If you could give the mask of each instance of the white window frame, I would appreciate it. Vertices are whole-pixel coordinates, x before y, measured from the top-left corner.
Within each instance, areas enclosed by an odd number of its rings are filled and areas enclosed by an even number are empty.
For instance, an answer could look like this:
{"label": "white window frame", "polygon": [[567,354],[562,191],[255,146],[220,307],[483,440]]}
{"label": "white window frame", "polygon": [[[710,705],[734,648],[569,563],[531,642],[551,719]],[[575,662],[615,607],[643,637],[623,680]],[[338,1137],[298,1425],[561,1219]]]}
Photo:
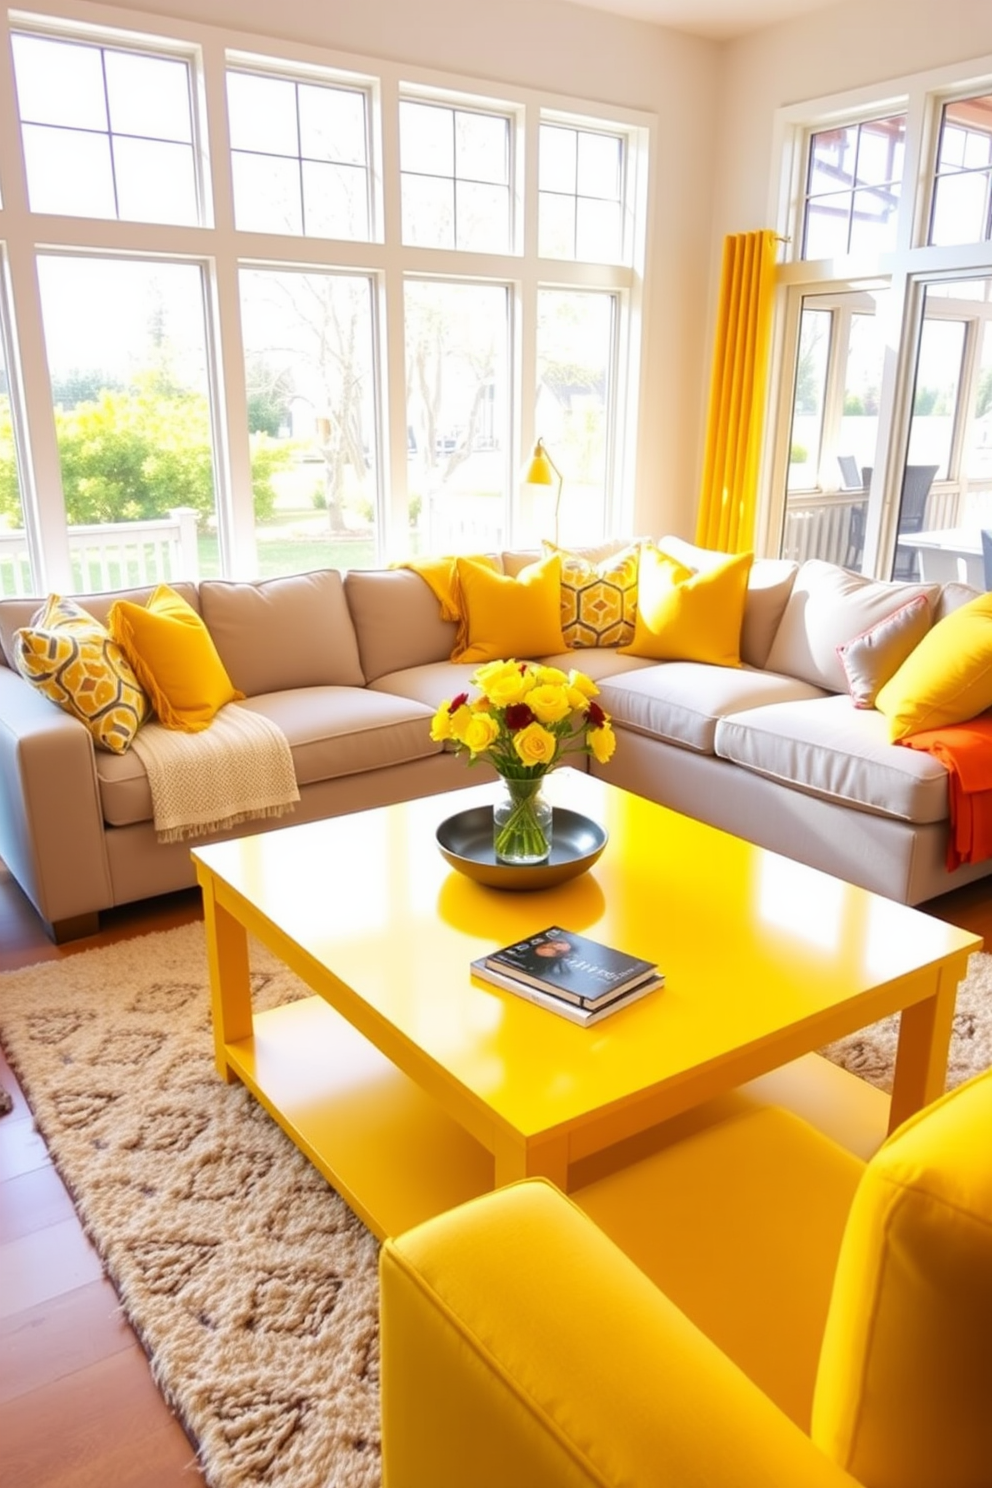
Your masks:
{"label": "white window frame", "polygon": [[[926,282],[934,279],[992,275],[992,242],[938,247],[927,244],[941,110],[946,101],[992,91],[992,55],[788,107],[777,111],[773,134],[770,211],[784,246],[777,272],[771,387],[760,482],[757,542],[760,552],[777,555],[785,514],[793,383],[800,311],[804,296],[847,292],[880,283],[888,284],[886,351],[879,408],[878,445],[867,512],[863,571],[883,578],[890,574],[895,557],[902,475],[908,442],[916,358]],[[907,114],[905,166],[896,247],[888,253],[861,253],[820,261],[800,259],[806,154],[810,135],[823,129],[903,111]]]}
{"label": "white window frame", "polygon": [[[37,217],[28,210],[9,44],[0,48],[0,245],[8,267],[1,285],[10,333],[10,376],[24,460],[19,473],[38,587],[71,589],[61,476],[34,263],[36,251],[147,255],[198,262],[206,273],[208,351],[213,353],[212,394],[217,506],[222,568],[227,578],[254,578],[257,568],[238,282],[240,266],[329,268],[372,275],[377,293],[380,505],[380,557],[403,556],[408,534],[403,324],[403,277],[432,275],[510,284],[512,309],[511,526],[520,503],[519,473],[535,440],[536,289],[596,286],[616,292],[622,304],[613,379],[614,415],[603,515],[603,533],[632,532],[640,380],[642,375],[648,195],[653,163],[656,116],[516,86],[500,86],[425,69],[153,14],[108,10],[86,0],[60,0],[59,16],[24,5],[6,16],[6,28],[109,41],[132,49],[169,52],[192,60],[204,201],[202,225],[178,228],[103,219]],[[226,74],[229,65],[325,79],[369,89],[374,241],[329,240],[235,231],[226,112]],[[508,255],[401,247],[398,99],[413,96],[509,113],[514,120],[513,174],[515,240]],[[537,258],[537,126],[544,116],[627,135],[628,263],[613,266]]]}

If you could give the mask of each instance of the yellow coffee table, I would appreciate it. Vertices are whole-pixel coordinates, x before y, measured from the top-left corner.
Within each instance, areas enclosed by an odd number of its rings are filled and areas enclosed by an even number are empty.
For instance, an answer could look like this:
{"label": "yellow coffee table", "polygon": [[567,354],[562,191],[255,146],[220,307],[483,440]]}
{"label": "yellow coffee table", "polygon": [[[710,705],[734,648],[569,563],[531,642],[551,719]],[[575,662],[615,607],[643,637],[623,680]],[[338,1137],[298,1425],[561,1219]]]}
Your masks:
{"label": "yellow coffee table", "polygon": [[[567,768],[550,778],[552,799],[605,825],[607,849],[589,873],[537,893],[506,893],[477,884],[448,866],[435,845],[435,828],[446,816],[493,798],[490,785],[201,847],[193,853],[204,898],[218,1070],[226,1080],[241,1079],[377,1236],[395,1234],[476,1194],[528,1174],[543,1173],[568,1188],[570,1165],[893,1012],[903,1010],[890,1123],[895,1124],[942,1091],[956,990],[979,938]],[[661,964],[666,986],[588,1029],[469,976],[471,959],[555,922]],[[318,995],[253,1014],[249,978],[249,936],[257,937]]]}

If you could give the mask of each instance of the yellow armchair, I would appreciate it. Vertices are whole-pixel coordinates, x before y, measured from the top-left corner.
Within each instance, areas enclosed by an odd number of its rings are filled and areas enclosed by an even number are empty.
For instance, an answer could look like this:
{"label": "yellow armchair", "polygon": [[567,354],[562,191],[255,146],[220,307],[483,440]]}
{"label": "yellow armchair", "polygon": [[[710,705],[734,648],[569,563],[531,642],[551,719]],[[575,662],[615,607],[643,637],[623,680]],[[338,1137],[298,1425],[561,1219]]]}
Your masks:
{"label": "yellow armchair", "polygon": [[496,1191],[385,1243],[381,1257],[382,1393],[384,1488],[780,1488],[992,1488],[992,1076],[989,1071],[905,1123],[866,1164],[790,1112],[736,1093],[666,1126],[656,1151],[566,1196],[541,1179]]}

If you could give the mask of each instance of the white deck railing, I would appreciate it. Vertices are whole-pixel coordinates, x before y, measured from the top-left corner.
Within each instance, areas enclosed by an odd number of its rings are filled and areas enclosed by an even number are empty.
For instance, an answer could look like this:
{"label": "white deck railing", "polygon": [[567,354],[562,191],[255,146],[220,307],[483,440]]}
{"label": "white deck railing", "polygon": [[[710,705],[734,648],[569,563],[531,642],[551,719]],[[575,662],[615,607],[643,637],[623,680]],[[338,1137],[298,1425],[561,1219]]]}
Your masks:
{"label": "white deck railing", "polygon": [[[787,504],[781,556],[800,563],[812,557],[843,565],[848,562],[852,514],[855,509],[867,507],[867,495],[855,490],[789,499]],[[961,495],[958,486],[950,486],[944,489],[932,490],[928,498],[924,526],[927,530],[957,527]]]}
{"label": "white deck railing", "polygon": [[[199,578],[196,511],[191,508],[177,508],[160,518],[142,521],[69,527],[68,537],[74,589],[78,592],[104,592],[115,589]],[[0,596],[30,595],[39,591],[33,579],[26,533],[22,530],[0,531]]]}

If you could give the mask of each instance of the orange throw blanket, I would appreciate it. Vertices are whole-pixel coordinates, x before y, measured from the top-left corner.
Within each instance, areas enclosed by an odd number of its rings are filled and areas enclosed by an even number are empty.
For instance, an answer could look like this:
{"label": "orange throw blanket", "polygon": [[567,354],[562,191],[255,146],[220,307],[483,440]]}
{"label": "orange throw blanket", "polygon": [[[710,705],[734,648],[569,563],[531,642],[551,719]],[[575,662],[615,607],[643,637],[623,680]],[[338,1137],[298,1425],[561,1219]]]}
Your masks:
{"label": "orange throw blanket", "polygon": [[969,722],[925,731],[897,742],[906,746],[929,752],[943,764],[949,773],[951,831],[948,844],[947,866],[950,871],[965,863],[974,863],[992,857],[992,713],[985,713]]}

